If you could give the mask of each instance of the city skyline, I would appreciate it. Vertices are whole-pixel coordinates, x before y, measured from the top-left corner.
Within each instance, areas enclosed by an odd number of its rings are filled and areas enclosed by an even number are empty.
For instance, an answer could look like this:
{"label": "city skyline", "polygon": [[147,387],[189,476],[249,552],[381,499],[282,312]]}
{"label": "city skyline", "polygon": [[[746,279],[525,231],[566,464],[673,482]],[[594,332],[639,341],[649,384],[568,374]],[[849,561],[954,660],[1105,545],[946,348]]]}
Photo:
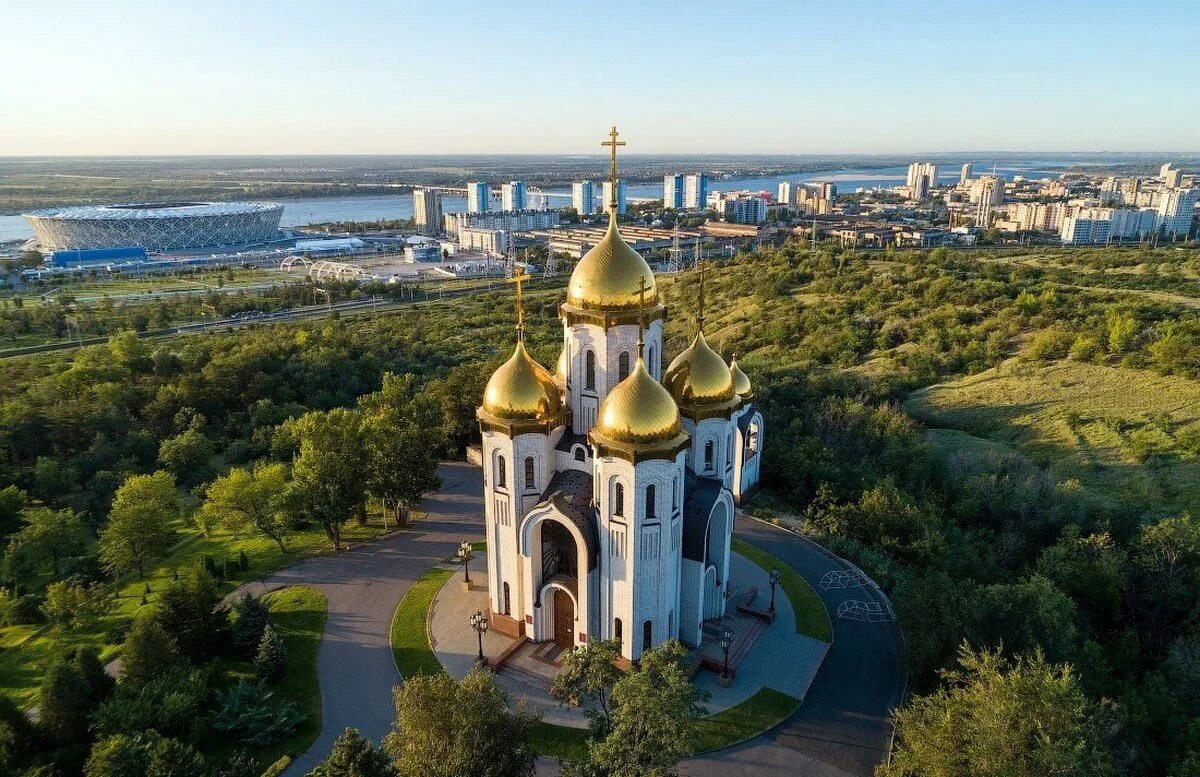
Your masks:
{"label": "city skyline", "polygon": [[[134,0],[120,0],[101,9],[71,1],[49,10],[33,4],[6,9],[10,76],[0,86],[0,101],[16,118],[0,129],[0,151],[6,155],[77,155],[595,153],[594,127],[618,122],[638,153],[911,154],[999,149],[1056,152],[1191,152],[1200,107],[1187,100],[1192,61],[1184,42],[1200,30],[1200,17],[1190,2],[1161,2],[1152,21],[1127,3],[1057,2],[1055,21],[1030,25],[1044,4],[1010,3],[1001,10],[942,2],[868,12],[798,2],[753,13],[702,1],[683,8],[613,3],[598,14],[579,8],[505,7],[466,2],[449,14],[433,6],[367,2],[344,8],[323,0],[303,0],[282,16],[273,4],[250,1],[213,10],[196,2],[162,7]],[[671,75],[699,65],[706,78],[682,79]],[[1137,51],[1134,57],[1097,56],[1106,51]]]}

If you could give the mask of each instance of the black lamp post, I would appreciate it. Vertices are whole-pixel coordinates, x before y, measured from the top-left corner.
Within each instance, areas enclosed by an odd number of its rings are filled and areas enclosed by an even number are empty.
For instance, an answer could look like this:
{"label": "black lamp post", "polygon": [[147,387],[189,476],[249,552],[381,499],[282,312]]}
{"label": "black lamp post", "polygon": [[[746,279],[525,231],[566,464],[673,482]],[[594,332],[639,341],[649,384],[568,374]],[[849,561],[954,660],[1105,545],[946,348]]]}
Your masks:
{"label": "black lamp post", "polygon": [[482,646],[482,640],[483,634],[487,632],[489,625],[488,619],[480,610],[470,617],[470,623],[477,633],[479,646],[477,659],[480,664],[484,663],[485,659]]}
{"label": "black lamp post", "polygon": [[775,599],[776,589],[780,575],[780,570],[777,568],[772,568],[769,574],[769,580],[771,591],[771,597],[770,601],[769,612],[773,614],[775,613]]}
{"label": "black lamp post", "polygon": [[463,585],[469,587],[470,581],[468,563],[470,559],[472,551],[471,545],[468,541],[464,541],[459,545],[458,554],[459,558],[463,566],[464,574]]}
{"label": "black lamp post", "polygon": [[727,686],[730,680],[729,671],[729,651],[733,641],[733,632],[726,628],[723,633],[720,642],[724,655],[722,672],[720,676],[720,681],[723,686]]}

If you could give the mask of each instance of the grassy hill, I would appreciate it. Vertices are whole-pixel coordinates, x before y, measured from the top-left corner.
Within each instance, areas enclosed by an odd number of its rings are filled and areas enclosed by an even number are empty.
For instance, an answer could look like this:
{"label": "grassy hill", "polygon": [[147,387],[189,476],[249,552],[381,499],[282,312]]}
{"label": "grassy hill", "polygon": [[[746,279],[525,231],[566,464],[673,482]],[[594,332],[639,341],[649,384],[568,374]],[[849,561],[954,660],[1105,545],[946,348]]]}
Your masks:
{"label": "grassy hill", "polygon": [[1187,512],[1200,516],[1200,492],[1194,486],[1200,479],[1200,384],[1193,380],[1159,375],[1148,371],[1065,361],[1037,365],[1011,360],[982,373],[933,385],[913,393],[904,405],[908,412],[932,427],[928,439],[946,456],[986,457],[1023,456],[1043,467],[1061,484],[1076,480],[1086,494],[1110,507],[1130,508],[1157,516]]}

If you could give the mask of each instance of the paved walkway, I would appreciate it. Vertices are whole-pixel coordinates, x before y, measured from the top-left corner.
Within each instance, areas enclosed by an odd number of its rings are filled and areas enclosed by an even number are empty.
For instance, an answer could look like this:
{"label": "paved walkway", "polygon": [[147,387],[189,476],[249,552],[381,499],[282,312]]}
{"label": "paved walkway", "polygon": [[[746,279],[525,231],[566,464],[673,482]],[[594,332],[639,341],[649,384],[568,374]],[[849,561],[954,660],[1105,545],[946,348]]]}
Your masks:
{"label": "paved walkway", "polygon": [[[389,646],[390,625],[397,603],[426,569],[449,558],[463,539],[482,539],[482,485],[480,469],[466,464],[448,464],[439,469],[446,485],[421,506],[428,515],[409,530],[344,553],[306,560],[248,586],[256,592],[299,583],[320,589],[329,602],[329,617],[317,660],[322,700],[322,730],[312,749],[295,760],[285,774],[289,777],[304,775],[328,755],[336,738],[347,727],[357,727],[365,737],[377,741],[389,732],[395,717],[390,691],[399,679]],[[899,631],[892,622],[861,622],[834,618],[835,639],[800,709],[781,726],[741,746],[686,762],[681,772],[690,777],[767,777],[780,774],[814,775],[818,777],[872,776],[874,765],[884,757],[890,732],[888,714],[903,692]],[[823,590],[819,584],[825,573],[849,568],[816,544],[788,532],[745,518],[738,518],[737,535],[779,557],[802,574],[818,591],[832,615],[845,600],[871,600],[877,595],[868,587]],[[539,764],[539,773],[554,774],[553,764]]]}
{"label": "paved walkway", "polygon": [[329,616],[318,655],[318,669],[322,703],[322,731],[311,749],[294,761],[284,775],[291,777],[303,776],[331,752],[334,742],[346,727],[357,727],[365,738],[377,741],[390,732],[395,716],[391,690],[400,680],[390,648],[390,625],[399,600],[429,567],[450,557],[463,539],[482,540],[481,471],[472,465],[454,463],[439,468],[445,486],[425,500],[420,509],[428,515],[403,532],[340,554],[310,558],[250,585],[245,589],[256,593],[285,585],[302,584],[319,589],[328,599]]}

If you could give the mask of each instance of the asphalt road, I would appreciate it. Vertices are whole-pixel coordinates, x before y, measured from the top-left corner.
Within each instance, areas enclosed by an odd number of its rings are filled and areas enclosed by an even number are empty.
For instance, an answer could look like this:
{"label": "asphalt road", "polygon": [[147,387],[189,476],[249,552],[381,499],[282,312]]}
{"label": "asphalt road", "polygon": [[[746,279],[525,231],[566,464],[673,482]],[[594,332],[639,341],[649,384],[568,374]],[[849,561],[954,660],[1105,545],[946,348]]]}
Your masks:
{"label": "asphalt road", "polygon": [[[377,741],[388,733],[395,718],[390,689],[400,681],[389,646],[390,623],[397,604],[416,579],[433,564],[448,559],[463,539],[482,539],[481,472],[472,465],[454,463],[440,468],[445,486],[421,505],[426,516],[408,530],[337,555],[310,559],[249,585],[255,592],[299,583],[322,590],[329,603],[329,617],[318,657],[323,720],[316,744],[286,771],[287,777],[304,775],[329,753],[335,740],[346,727],[356,727],[365,737]],[[799,571],[823,597],[833,619],[834,641],[801,709],[779,726],[745,744],[687,761],[680,772],[689,777],[766,777],[785,773],[819,777],[872,776],[875,765],[885,757],[890,733],[889,713],[904,693],[899,631],[891,621],[869,623],[835,617],[839,605],[846,600],[883,601],[870,585],[824,591],[819,584],[827,571],[851,569],[846,563],[801,536],[743,517],[737,525],[736,535],[768,551]],[[539,763],[539,774],[552,775],[558,771],[551,762]]]}

